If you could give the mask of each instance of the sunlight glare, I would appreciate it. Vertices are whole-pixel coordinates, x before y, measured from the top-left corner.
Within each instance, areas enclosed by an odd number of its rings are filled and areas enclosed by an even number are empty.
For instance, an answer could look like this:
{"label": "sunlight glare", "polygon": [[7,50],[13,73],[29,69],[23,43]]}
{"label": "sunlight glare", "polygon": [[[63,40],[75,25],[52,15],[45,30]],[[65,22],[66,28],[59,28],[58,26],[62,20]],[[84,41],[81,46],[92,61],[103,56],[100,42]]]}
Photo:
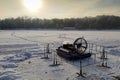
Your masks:
{"label": "sunlight glare", "polygon": [[39,9],[40,7],[41,9],[42,4],[41,0],[25,0],[23,1],[25,6],[25,7],[29,9],[31,11],[38,11]]}

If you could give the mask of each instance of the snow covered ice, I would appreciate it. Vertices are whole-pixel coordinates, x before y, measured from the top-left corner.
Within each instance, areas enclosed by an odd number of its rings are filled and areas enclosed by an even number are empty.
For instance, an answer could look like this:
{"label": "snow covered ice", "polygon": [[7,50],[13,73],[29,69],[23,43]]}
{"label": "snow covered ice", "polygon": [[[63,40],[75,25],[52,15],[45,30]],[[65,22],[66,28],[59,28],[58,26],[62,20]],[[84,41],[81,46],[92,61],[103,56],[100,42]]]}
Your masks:
{"label": "snow covered ice", "polygon": [[[61,31],[47,30],[43,31],[37,30],[1,30],[0,33],[0,80],[118,80],[113,77],[114,76],[120,75],[120,39],[119,34],[120,36],[120,31]],[[59,61],[60,65],[59,66],[55,66],[53,67],[49,65],[53,64],[53,56],[51,55],[49,55],[50,59],[42,59],[40,58],[44,56],[44,47],[45,47],[47,43],[51,43],[50,48],[51,48],[55,49],[65,41],[68,41],[73,42],[76,38],[84,36],[86,40],[90,43],[94,43],[98,45],[101,45],[105,47],[107,52],[108,52],[108,66],[112,67],[110,68],[98,67],[100,64],[98,56],[96,59],[96,63],[94,63],[94,56],[91,57],[89,61],[89,63],[93,63],[93,64],[86,66],[87,63],[88,65],[88,61],[86,60],[83,61],[83,72],[86,78],[79,77],[78,78],[76,73],[79,72],[79,61],[74,62],[70,62],[63,59]]]}

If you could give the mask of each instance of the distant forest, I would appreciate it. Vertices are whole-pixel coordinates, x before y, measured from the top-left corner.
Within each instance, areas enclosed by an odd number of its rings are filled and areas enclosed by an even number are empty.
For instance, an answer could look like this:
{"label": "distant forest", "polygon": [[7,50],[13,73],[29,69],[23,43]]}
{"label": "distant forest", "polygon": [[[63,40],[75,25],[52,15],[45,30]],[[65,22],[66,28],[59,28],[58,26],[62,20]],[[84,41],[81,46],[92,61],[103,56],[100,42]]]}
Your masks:
{"label": "distant forest", "polygon": [[64,30],[62,29],[67,29],[71,28],[69,29],[85,30],[110,30],[114,29],[115,30],[120,29],[120,16],[106,15],[99,15],[101,16],[91,17],[77,18],[73,18],[57,19],[58,18],[50,19],[43,19],[35,18],[25,17],[27,16],[23,17],[13,18],[0,19],[0,29],[3,30],[21,29],[57,29]]}

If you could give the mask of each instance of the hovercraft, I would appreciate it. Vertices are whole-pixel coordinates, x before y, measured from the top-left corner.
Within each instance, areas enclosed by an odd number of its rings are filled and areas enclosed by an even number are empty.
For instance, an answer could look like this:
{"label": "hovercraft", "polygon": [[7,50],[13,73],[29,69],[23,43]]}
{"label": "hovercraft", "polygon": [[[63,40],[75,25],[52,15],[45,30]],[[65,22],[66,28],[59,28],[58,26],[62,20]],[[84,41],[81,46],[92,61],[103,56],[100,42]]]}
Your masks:
{"label": "hovercraft", "polygon": [[87,48],[88,46],[87,41],[83,38],[77,38],[74,42],[73,44],[68,43],[62,44],[64,45],[60,46],[56,49],[57,53],[59,56],[69,60],[71,60],[84,59],[90,57],[91,57],[91,53],[86,53]]}

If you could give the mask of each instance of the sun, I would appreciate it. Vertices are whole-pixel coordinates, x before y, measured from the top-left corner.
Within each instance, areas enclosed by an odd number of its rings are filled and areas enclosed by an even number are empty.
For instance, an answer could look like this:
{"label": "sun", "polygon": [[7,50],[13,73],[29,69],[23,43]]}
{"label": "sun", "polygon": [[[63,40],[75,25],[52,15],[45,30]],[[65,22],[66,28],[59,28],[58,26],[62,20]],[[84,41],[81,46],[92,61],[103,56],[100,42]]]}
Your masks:
{"label": "sun", "polygon": [[42,4],[42,1],[40,0],[23,0],[24,6],[29,10],[33,12],[33,11],[37,11],[41,8]]}

